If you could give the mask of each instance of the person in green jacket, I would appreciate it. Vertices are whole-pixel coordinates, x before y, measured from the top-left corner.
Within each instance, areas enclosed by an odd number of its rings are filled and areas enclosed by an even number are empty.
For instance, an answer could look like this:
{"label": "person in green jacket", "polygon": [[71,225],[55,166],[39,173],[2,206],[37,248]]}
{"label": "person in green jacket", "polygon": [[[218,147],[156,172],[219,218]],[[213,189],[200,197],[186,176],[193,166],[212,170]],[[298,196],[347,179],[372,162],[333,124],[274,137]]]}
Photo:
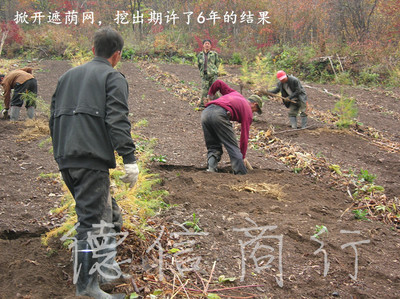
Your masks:
{"label": "person in green jacket", "polygon": [[211,50],[212,45],[211,40],[205,39],[203,42],[203,51],[200,52],[197,57],[198,61],[198,66],[202,80],[202,90],[200,102],[199,106],[204,108],[204,100],[207,96],[209,90],[211,86],[218,78],[218,70],[220,63],[220,59],[217,52]]}

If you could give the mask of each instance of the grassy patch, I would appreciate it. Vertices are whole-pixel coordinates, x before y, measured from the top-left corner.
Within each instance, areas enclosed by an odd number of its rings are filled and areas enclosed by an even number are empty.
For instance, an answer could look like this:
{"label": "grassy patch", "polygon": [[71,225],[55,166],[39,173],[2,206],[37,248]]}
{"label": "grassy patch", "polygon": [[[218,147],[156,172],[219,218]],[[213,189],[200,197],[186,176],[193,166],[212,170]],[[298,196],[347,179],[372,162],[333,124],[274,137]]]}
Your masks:
{"label": "grassy patch", "polygon": [[[148,140],[143,137],[135,136],[136,144],[140,144],[137,148],[138,163],[140,171],[137,183],[131,188],[120,180],[120,176],[124,175],[122,158],[118,156],[116,158],[118,166],[110,171],[111,189],[111,194],[116,200],[122,211],[124,223],[124,228],[135,233],[139,236],[143,236],[145,231],[149,229],[147,222],[148,218],[154,215],[161,210],[169,206],[163,201],[164,197],[168,195],[167,191],[154,188],[160,181],[157,174],[153,174],[146,168],[146,164],[149,163],[153,151],[152,149],[155,143],[154,140]],[[77,221],[75,209],[75,202],[64,183],[63,185],[64,195],[59,208],[52,210],[51,213],[65,219],[63,224],[49,232],[42,238],[42,243],[47,246],[49,239],[63,235],[72,229]]]}

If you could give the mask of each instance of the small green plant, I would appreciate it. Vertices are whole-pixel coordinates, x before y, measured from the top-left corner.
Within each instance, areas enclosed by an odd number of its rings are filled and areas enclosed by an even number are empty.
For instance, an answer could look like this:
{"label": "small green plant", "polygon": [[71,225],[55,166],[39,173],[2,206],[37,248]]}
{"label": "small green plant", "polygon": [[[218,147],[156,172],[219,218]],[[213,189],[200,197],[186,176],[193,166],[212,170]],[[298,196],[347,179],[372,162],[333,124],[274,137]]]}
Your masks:
{"label": "small green plant", "polygon": [[50,173],[44,174],[46,173],[41,173],[40,172],[39,177],[43,179],[52,178],[57,178],[59,177],[59,173]]}
{"label": "small green plant", "polygon": [[34,93],[30,91],[27,91],[21,95],[21,99],[25,102],[26,106],[32,106],[39,109],[45,113],[46,115],[50,115],[50,105],[45,102],[41,97]]}
{"label": "small green plant", "polygon": [[354,217],[359,220],[368,220],[367,216],[369,215],[367,209],[361,210],[363,209],[358,209],[353,211]]}
{"label": "small green plant", "polygon": [[32,106],[36,108],[37,104],[37,95],[34,93],[30,91],[28,91],[26,92],[21,94],[21,98],[26,104],[26,106]]}
{"label": "small green plant", "polygon": [[144,127],[148,125],[148,121],[145,119],[143,119],[139,121],[132,126],[133,128],[137,128]]}
{"label": "small green plant", "polygon": [[177,248],[173,248],[169,250],[168,253],[173,254],[181,251],[181,250]]}
{"label": "small green plant", "polygon": [[158,155],[160,156],[155,156],[151,157],[150,161],[151,160],[153,162],[157,162],[166,163],[167,161],[166,156],[162,155]]}
{"label": "small green plant", "polygon": [[320,235],[324,233],[328,234],[328,230],[326,226],[322,225],[316,225],[315,229],[315,233],[314,233],[313,237],[318,238],[319,238]]}
{"label": "small green plant", "polygon": [[234,52],[230,61],[231,64],[242,65],[243,61],[241,56],[240,53],[235,52],[235,54]]}
{"label": "small green plant", "polygon": [[51,145],[52,141],[51,137],[49,137],[43,140],[39,143],[39,147],[42,148],[46,145],[49,145],[47,144]]}
{"label": "small green plant", "polygon": [[373,183],[376,178],[376,175],[371,174],[367,171],[369,170],[360,169],[360,174],[358,176],[358,180],[360,180],[362,182],[366,182]]}
{"label": "small green plant", "polygon": [[337,84],[348,85],[352,85],[353,83],[351,76],[352,75],[348,72],[340,72],[335,79],[335,81]]}
{"label": "small green plant", "polygon": [[332,165],[329,165],[329,169],[330,169],[339,175],[342,175],[343,174],[339,165],[334,164],[330,164]]}
{"label": "small green plant", "polygon": [[121,58],[126,60],[130,59],[128,60],[133,60],[133,59],[135,55],[135,50],[132,48],[125,48],[122,53],[121,57],[123,57]]}
{"label": "small green plant", "polygon": [[218,278],[218,283],[222,284],[236,281],[236,278],[234,277],[225,277],[225,275],[220,275]]}
{"label": "small green plant", "polygon": [[339,119],[336,123],[337,127],[342,128],[347,128],[351,126],[351,125],[355,123],[355,118],[357,117],[358,113],[358,108],[357,110],[355,99],[351,98],[347,98],[342,96],[340,100],[336,103],[333,112],[337,114],[339,118]]}
{"label": "small green plant", "polygon": [[372,71],[366,70],[365,72],[365,70],[359,73],[359,83],[367,86],[377,84],[379,80],[379,74],[371,72]]}
{"label": "small green plant", "polygon": [[293,170],[293,172],[297,174],[301,172],[303,169],[304,168],[299,167],[295,167]]}
{"label": "small green plant", "polygon": [[49,257],[50,257],[54,256],[58,254],[58,251],[55,249],[50,249],[46,252],[46,256]]}
{"label": "small green plant", "polygon": [[193,213],[192,220],[193,221],[187,221],[182,224],[185,226],[191,228],[196,232],[201,232],[202,230],[199,226],[199,219],[197,218],[195,213]]}

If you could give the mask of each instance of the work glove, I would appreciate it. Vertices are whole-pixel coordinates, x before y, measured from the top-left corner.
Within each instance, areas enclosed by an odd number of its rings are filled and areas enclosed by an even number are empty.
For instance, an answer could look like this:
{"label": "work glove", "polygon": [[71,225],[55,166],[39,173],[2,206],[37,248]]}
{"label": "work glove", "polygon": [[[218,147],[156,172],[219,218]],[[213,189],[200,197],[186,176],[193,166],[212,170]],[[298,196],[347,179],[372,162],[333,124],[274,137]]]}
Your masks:
{"label": "work glove", "polygon": [[124,166],[125,172],[126,174],[120,178],[125,183],[131,184],[130,185],[130,187],[133,187],[138,179],[139,171],[137,163],[134,163],[130,164],[125,164]]}
{"label": "work glove", "polygon": [[244,160],[243,158],[243,161],[245,165],[245,167],[249,170],[253,170],[252,166],[251,165],[247,159],[246,157]]}

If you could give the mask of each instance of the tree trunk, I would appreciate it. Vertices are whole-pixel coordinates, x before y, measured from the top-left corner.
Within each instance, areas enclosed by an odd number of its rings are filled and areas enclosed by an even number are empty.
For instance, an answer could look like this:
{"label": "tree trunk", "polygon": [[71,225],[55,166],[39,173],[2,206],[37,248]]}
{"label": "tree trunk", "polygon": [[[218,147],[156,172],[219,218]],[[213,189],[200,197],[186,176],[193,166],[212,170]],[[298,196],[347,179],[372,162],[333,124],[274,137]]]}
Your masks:
{"label": "tree trunk", "polygon": [[9,32],[9,29],[6,29],[2,34],[1,40],[0,43],[0,58],[1,56],[1,55],[4,44]]}

